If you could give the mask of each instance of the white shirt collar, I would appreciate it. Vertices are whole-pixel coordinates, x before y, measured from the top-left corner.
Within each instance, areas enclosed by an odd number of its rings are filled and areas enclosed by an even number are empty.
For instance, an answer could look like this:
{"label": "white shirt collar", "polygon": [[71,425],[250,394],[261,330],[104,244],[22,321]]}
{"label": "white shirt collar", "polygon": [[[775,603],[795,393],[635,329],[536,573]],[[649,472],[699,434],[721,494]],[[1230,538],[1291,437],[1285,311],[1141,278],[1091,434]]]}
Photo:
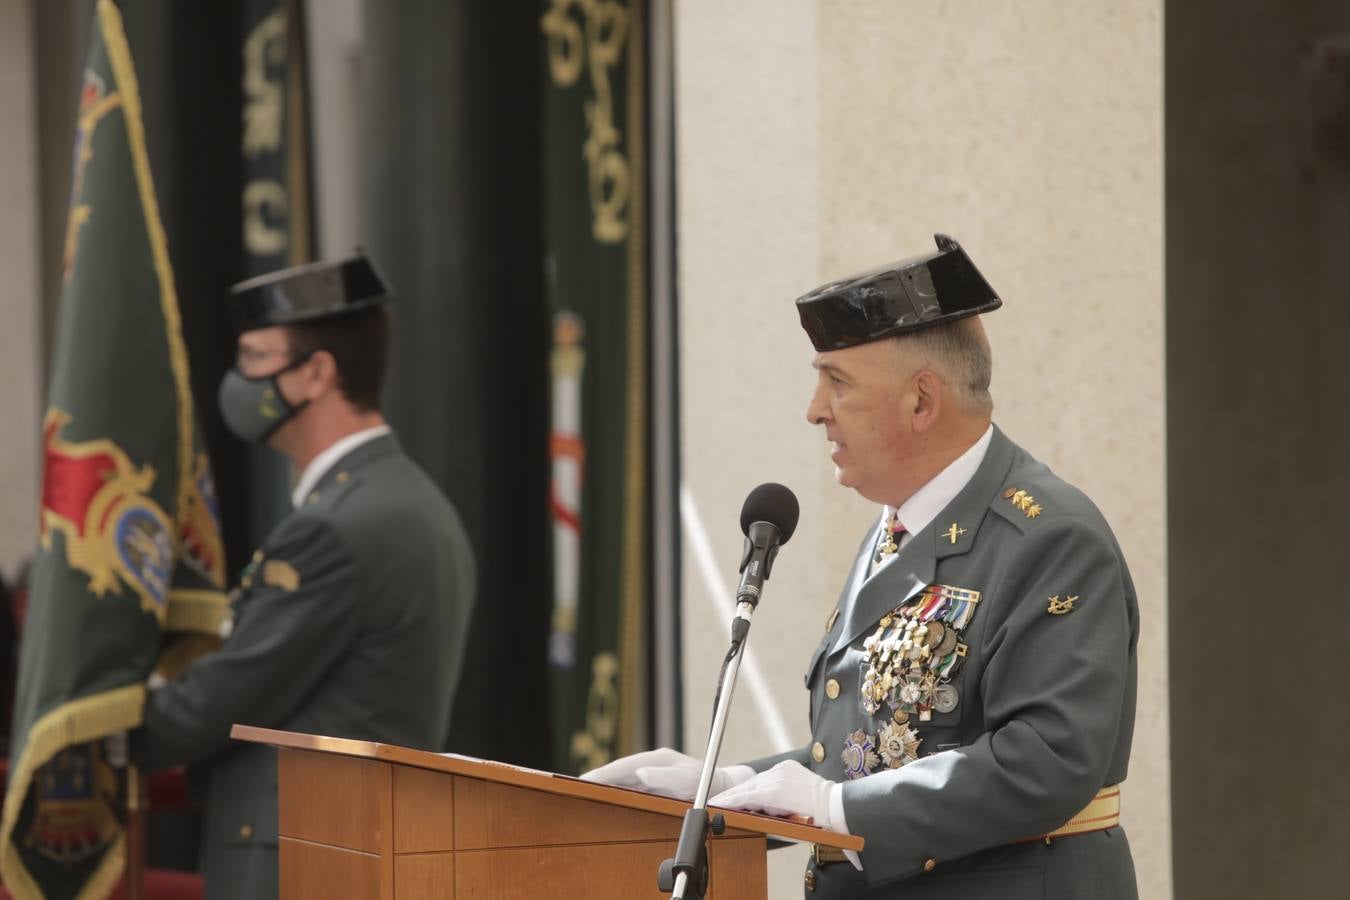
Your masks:
{"label": "white shirt collar", "polygon": [[[897,517],[907,532],[906,538],[918,533],[928,526],[942,510],[961,492],[975,475],[986,454],[992,439],[993,429],[992,423],[986,431],[970,448],[936,476],[924,485],[899,507]],[[884,506],[882,520],[886,520],[892,512],[892,507]]]}
{"label": "white shirt collar", "polygon": [[294,508],[300,508],[307,497],[321,479],[339,460],[358,447],[391,432],[391,428],[386,423],[350,434],[340,439],[319,453],[306,467],[300,477],[292,494],[292,503]]}

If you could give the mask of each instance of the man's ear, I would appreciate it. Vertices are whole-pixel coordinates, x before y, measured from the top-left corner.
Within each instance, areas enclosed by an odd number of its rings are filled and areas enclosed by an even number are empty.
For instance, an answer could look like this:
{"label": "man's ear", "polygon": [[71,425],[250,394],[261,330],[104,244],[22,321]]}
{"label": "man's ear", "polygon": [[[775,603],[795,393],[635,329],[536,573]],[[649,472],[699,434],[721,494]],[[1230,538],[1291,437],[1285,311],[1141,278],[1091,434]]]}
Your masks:
{"label": "man's ear", "polygon": [[336,361],[332,354],[325,350],[318,350],[311,356],[308,366],[309,374],[306,380],[306,393],[307,399],[314,400],[328,391],[338,389],[339,377]]}
{"label": "man's ear", "polygon": [[944,384],[934,371],[928,369],[922,369],[913,376],[912,383],[913,406],[910,412],[914,431],[922,433],[930,429],[937,421],[941,411]]}

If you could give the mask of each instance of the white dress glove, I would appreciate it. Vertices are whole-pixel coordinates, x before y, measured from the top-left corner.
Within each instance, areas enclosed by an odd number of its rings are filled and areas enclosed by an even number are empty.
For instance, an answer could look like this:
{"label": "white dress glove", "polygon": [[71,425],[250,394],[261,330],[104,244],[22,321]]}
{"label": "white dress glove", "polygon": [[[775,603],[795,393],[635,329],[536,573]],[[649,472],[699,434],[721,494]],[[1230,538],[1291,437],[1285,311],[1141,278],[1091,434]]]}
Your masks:
{"label": "white dress glove", "polygon": [[[702,762],[668,747],[623,757],[579,776],[584,780],[640,790],[682,800],[692,800],[696,794]],[[755,771],[749,766],[740,765],[715,769],[709,794],[725,791],[752,777]]]}
{"label": "white dress glove", "polygon": [[795,815],[809,817],[814,824],[829,830],[842,831],[841,824],[832,822],[832,794],[840,786],[812,772],[794,760],[786,760],[734,787],[710,798],[709,805],[781,816]]}
{"label": "white dress glove", "polygon": [[[708,805],[764,813],[776,816],[796,815],[809,817],[813,824],[827,830],[845,834],[849,833],[842,802],[842,785],[825,779],[792,760],[786,760],[730,789],[711,797]],[[847,860],[860,872],[864,868],[856,851],[844,850]]]}

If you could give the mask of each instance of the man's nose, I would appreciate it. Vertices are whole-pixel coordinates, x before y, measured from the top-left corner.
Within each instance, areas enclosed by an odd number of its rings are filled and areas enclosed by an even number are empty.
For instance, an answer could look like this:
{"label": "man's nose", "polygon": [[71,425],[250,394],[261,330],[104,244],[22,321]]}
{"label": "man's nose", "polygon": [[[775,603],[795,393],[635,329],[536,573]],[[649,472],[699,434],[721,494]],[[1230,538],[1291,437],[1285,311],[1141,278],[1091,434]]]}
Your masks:
{"label": "man's nose", "polygon": [[821,396],[821,391],[818,387],[813,394],[809,402],[805,412],[807,421],[813,425],[821,424],[825,423],[827,407],[824,403]]}

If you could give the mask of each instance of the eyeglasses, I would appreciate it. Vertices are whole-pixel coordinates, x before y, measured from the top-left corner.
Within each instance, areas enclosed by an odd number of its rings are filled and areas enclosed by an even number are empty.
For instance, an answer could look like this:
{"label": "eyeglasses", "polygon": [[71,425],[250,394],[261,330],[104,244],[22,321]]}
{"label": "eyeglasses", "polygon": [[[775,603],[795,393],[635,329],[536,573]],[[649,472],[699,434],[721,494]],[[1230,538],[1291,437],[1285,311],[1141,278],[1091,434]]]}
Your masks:
{"label": "eyeglasses", "polygon": [[239,348],[236,354],[235,364],[240,370],[251,369],[264,360],[278,356],[289,357],[289,350],[276,348],[263,350],[250,348]]}

